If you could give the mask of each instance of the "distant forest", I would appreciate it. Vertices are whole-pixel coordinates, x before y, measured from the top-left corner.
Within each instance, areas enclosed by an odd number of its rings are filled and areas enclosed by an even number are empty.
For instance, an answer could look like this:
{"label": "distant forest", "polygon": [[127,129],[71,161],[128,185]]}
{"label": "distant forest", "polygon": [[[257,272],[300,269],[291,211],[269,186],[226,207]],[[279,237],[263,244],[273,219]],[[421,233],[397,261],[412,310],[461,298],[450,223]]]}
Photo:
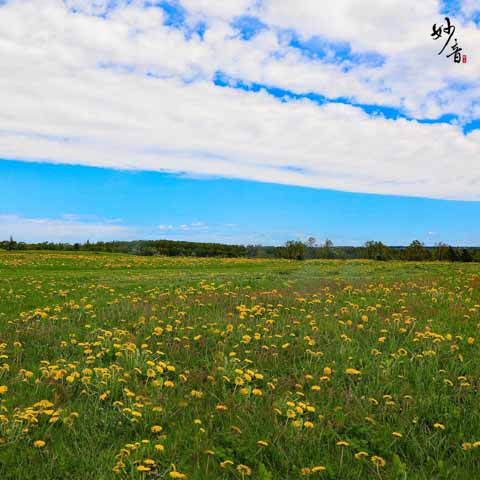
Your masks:
{"label": "distant forest", "polygon": [[312,237],[305,242],[297,241],[288,241],[282,246],[242,245],[232,245],[216,243],[206,243],[164,240],[148,240],[74,243],[32,243],[18,242],[11,238],[0,243],[0,250],[9,251],[30,251],[35,250],[58,251],[82,251],[119,253],[143,256],[174,256],[246,258],[281,258],[297,260],[314,259],[369,259],[381,261],[391,260],[422,261],[480,262],[480,248],[475,247],[469,248],[455,247],[441,243],[431,246],[427,246],[416,240],[407,246],[387,246],[378,241],[368,241],[362,246],[357,247],[349,246],[334,246],[330,239],[320,244]]}

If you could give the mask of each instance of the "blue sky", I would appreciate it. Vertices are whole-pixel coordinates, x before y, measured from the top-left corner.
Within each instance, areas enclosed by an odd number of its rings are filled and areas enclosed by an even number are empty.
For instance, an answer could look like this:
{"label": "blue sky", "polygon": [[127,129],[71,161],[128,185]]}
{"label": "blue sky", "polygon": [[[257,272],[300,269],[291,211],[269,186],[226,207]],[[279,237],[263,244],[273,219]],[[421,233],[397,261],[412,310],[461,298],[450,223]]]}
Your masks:
{"label": "blue sky", "polygon": [[[73,241],[99,240],[111,237],[120,239],[165,238],[189,240],[273,244],[278,245],[290,238],[305,239],[311,235],[320,240],[330,238],[338,245],[360,245],[369,239],[378,239],[393,245],[409,243],[412,239],[419,239],[430,245],[440,241],[465,245],[479,245],[480,241],[478,228],[474,226],[474,219],[480,217],[480,202],[443,201],[420,198],[359,194],[227,179],[198,179],[154,172],[132,172],[86,167],[40,164],[2,161],[0,165],[0,188],[3,193],[2,210],[11,214],[0,216],[0,229],[10,225],[19,230],[19,238],[30,235],[35,240],[47,239],[46,233],[58,231],[57,238]],[[41,231],[28,233],[30,223],[25,219],[58,219],[52,225],[46,220],[36,226]],[[75,235],[71,236],[69,226],[75,224]],[[83,234],[77,224],[87,225]],[[123,229],[110,231],[111,226]]]}
{"label": "blue sky", "polygon": [[[0,237],[13,235],[21,240],[79,241],[100,239],[165,238],[279,244],[291,238],[330,237],[336,244],[358,245],[372,238],[399,245],[417,238],[430,245],[439,241],[467,245],[480,244],[480,228],[473,223],[480,210],[480,58],[476,54],[480,40],[480,4],[475,0],[385,2],[381,0],[340,0],[281,2],[277,0],[161,0],[46,0],[40,12],[34,0],[0,0],[2,74],[0,78],[0,193]],[[431,38],[432,24],[442,24],[448,14],[457,28],[455,36],[469,62],[460,65],[437,53],[444,44]]]}

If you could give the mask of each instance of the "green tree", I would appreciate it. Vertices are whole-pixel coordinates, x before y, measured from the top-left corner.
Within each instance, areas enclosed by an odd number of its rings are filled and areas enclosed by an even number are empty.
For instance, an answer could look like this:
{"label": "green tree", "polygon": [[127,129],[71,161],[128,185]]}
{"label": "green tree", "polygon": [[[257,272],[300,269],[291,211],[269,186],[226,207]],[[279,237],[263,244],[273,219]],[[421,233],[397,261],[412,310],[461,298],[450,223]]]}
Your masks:
{"label": "green tree", "polygon": [[306,257],[310,259],[312,259],[316,258],[317,254],[317,241],[315,237],[312,236],[307,239],[306,246]]}
{"label": "green tree", "polygon": [[385,261],[391,258],[391,254],[390,249],[381,242],[377,241],[368,241],[365,243],[366,255],[368,259]]}
{"label": "green tree", "polygon": [[404,254],[405,260],[412,261],[422,261],[431,259],[430,253],[424,246],[424,244],[417,240],[414,240],[405,250]]}
{"label": "green tree", "polygon": [[451,262],[455,262],[458,261],[458,255],[455,249],[451,246],[448,247],[447,256],[447,260]]}
{"label": "green tree", "polygon": [[334,250],[333,252],[333,247],[334,245],[332,241],[328,239],[326,239],[324,243],[319,250],[320,258],[330,259],[335,257]]}
{"label": "green tree", "polygon": [[441,242],[440,242],[435,245],[435,247],[433,255],[434,259],[438,261],[448,261],[449,246]]}
{"label": "green tree", "polygon": [[6,246],[6,250],[11,251],[15,250],[17,245],[17,244],[16,240],[15,242],[12,236],[11,235],[9,241],[8,241]]}
{"label": "green tree", "polygon": [[284,249],[285,254],[285,258],[296,260],[304,260],[306,252],[306,248],[305,244],[300,241],[295,241],[286,241]]}
{"label": "green tree", "polygon": [[460,261],[465,262],[471,262],[473,261],[473,257],[469,250],[464,248],[461,253],[460,257]]}

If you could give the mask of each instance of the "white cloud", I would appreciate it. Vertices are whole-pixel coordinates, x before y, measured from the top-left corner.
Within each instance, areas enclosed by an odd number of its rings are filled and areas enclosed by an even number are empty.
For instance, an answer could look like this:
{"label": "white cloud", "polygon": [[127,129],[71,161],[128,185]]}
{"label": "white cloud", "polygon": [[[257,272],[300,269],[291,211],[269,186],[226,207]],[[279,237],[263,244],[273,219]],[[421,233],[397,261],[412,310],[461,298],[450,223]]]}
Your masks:
{"label": "white cloud", "polygon": [[[339,0],[327,4],[311,1],[263,3],[260,9],[255,2],[182,1],[193,16],[210,19],[203,42],[197,34],[186,39],[182,31],[163,26],[164,15],[160,9],[143,9],[139,0],[110,11],[106,19],[90,15],[105,14],[109,2],[80,0],[68,2],[89,15],[69,13],[61,0],[44,0],[41,10],[34,0],[11,0],[0,9],[0,103],[0,157],[16,159],[215,175],[352,191],[480,200],[480,131],[464,136],[458,125],[432,125],[370,117],[357,108],[339,104],[319,106],[307,100],[282,102],[266,94],[216,87],[210,82],[217,69],[242,80],[267,84],[299,92],[314,92],[331,97],[350,96],[362,102],[396,105],[421,118],[452,112],[470,118],[480,115],[479,58],[460,66],[438,56],[429,36],[433,22],[441,20],[436,2],[397,1],[389,0],[362,2]],[[315,34],[352,43],[353,51],[376,50],[388,59],[382,68],[358,66],[344,73],[341,66],[309,60],[295,49],[285,45],[277,35],[277,28],[293,28],[306,38]],[[237,37],[228,20],[243,12],[257,13],[272,28],[246,43]],[[479,30],[463,25],[462,36],[471,53],[475,42],[480,42]],[[460,94],[447,88],[452,83],[469,83],[471,87]]]}
{"label": "white cloud", "polygon": [[12,236],[16,241],[33,243],[37,242],[84,243],[88,240],[91,242],[106,241],[159,240],[164,239],[183,241],[210,242],[217,242],[233,244],[244,244],[261,243],[278,244],[283,243],[288,236],[287,231],[272,236],[250,231],[246,226],[216,224],[212,225],[197,221],[181,225],[164,224],[155,226],[145,225],[126,225],[119,219],[106,219],[88,215],[66,214],[58,218],[34,218],[11,214],[0,213],[0,240],[7,240]]}
{"label": "white cloud", "polygon": [[480,13],[480,5],[478,1],[479,0],[463,0],[462,3],[462,13],[468,18],[472,17],[473,15],[478,14]]}
{"label": "white cloud", "polygon": [[85,13],[89,15],[103,15],[107,13],[110,5],[112,3],[111,0],[65,0],[65,4],[71,9]]}
{"label": "white cloud", "polygon": [[165,232],[179,233],[180,232],[203,231],[209,230],[209,226],[203,222],[193,222],[189,224],[174,225],[170,224],[162,224],[157,227],[160,231]]}
{"label": "white cloud", "polygon": [[187,9],[189,13],[208,20],[210,19],[214,19],[230,20],[235,17],[246,13],[252,9],[256,2],[251,0],[233,0],[223,1],[201,0],[181,0],[181,4]]}
{"label": "white cloud", "polygon": [[67,215],[60,219],[40,218],[28,218],[15,215],[4,214],[0,214],[0,239],[6,239],[12,236],[18,241],[39,242],[47,241],[54,242],[84,242],[88,240],[92,241],[121,240],[133,239],[135,236],[135,230],[126,226],[118,225],[114,225],[111,221],[107,220],[92,222],[78,221],[75,216]]}
{"label": "white cloud", "polygon": [[350,42],[356,51],[368,50],[388,54],[399,53],[412,48],[418,46],[419,40],[427,37],[435,20],[439,17],[437,1],[418,2],[417,0],[364,0],[360,2],[353,0],[330,0],[319,3],[315,0],[298,0],[294,2],[270,0],[266,0],[261,4],[260,13],[261,17],[268,23],[297,31],[305,38],[316,36],[326,37],[335,41],[343,41]]}

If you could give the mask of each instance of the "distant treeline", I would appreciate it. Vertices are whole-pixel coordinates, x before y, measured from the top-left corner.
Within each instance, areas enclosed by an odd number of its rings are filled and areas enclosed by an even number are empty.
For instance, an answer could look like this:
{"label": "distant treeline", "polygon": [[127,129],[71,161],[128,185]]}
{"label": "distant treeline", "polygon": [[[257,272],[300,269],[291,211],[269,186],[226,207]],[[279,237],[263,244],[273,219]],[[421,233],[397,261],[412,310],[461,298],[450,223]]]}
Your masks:
{"label": "distant treeline", "polygon": [[455,247],[441,243],[431,246],[427,246],[416,240],[407,246],[387,246],[377,241],[368,241],[361,247],[345,246],[335,246],[329,239],[319,245],[314,237],[310,237],[307,242],[289,241],[282,246],[242,245],[235,245],[164,240],[150,240],[74,243],[32,243],[18,242],[11,238],[0,243],[0,250],[15,251],[41,250],[54,251],[82,251],[120,253],[144,256],[175,256],[249,258],[282,258],[299,260],[310,259],[369,259],[381,261],[392,260],[423,261],[480,262],[480,248],[475,247],[469,248]]}

